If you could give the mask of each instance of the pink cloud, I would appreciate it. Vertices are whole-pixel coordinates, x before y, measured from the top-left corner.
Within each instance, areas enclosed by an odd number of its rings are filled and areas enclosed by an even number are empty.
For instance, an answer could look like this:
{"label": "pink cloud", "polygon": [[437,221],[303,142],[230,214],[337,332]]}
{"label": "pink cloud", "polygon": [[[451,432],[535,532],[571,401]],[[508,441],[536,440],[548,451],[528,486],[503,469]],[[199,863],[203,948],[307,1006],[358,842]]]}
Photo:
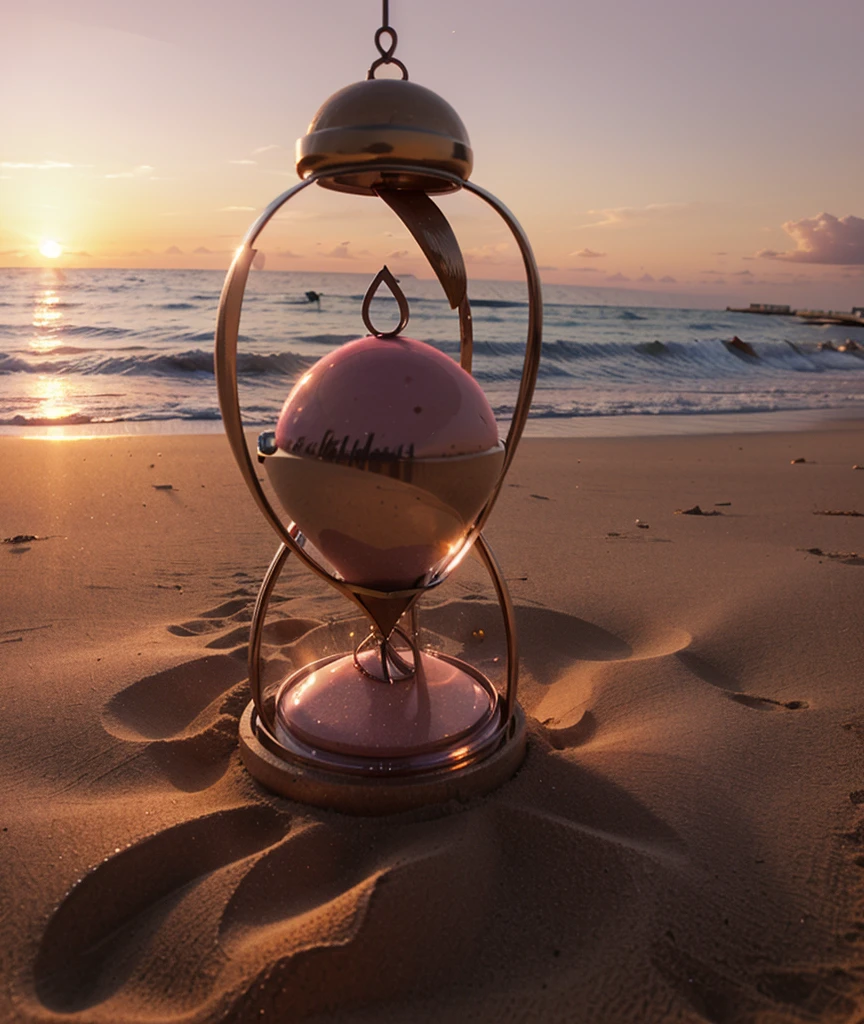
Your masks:
{"label": "pink cloud", "polygon": [[593,259],[605,257],[607,254],[603,252],[594,251],[589,248],[584,248],[580,250],[569,254],[569,256],[589,259]]}
{"label": "pink cloud", "polygon": [[619,272],[615,274],[607,277],[606,281],[610,283],[621,283],[630,281],[630,278]]}
{"label": "pink cloud", "polygon": [[349,243],[344,242],[322,254],[328,258],[343,259],[353,259],[357,257],[348,250]]}
{"label": "pink cloud", "polygon": [[653,203],[643,207],[626,207],[606,208],[587,211],[590,216],[601,218],[590,223],[579,225],[579,228],[591,228],[611,226],[618,226],[660,220],[696,209],[704,204],[694,203]]}
{"label": "pink cloud", "polygon": [[476,264],[497,265],[513,263],[512,250],[510,244],[506,243],[488,244],[479,247],[469,248],[464,251],[464,257],[466,261]]}
{"label": "pink cloud", "polygon": [[796,249],[784,252],[768,249],[759,251],[756,255],[762,258],[807,263],[814,263],[841,266],[864,265],[864,219],[850,215],[842,218],[824,212],[816,217],[787,222],[782,226],[786,232],[796,243]]}

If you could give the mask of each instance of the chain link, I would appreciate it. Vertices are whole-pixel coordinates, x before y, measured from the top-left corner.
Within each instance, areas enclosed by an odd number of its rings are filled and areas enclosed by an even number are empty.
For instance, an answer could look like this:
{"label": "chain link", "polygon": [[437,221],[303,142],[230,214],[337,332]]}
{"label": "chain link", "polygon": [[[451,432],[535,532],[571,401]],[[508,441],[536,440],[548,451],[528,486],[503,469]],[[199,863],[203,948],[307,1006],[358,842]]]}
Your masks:
{"label": "chain link", "polygon": [[[402,79],[407,80],[409,76],[405,66],[394,54],[398,41],[397,32],[389,25],[389,0],[382,0],[382,25],[376,30],[374,38],[375,45],[380,55],[371,65],[367,74],[367,80],[375,79],[375,72],[381,65],[392,64],[399,68],[402,73]],[[383,36],[387,36],[387,44],[382,41]]]}

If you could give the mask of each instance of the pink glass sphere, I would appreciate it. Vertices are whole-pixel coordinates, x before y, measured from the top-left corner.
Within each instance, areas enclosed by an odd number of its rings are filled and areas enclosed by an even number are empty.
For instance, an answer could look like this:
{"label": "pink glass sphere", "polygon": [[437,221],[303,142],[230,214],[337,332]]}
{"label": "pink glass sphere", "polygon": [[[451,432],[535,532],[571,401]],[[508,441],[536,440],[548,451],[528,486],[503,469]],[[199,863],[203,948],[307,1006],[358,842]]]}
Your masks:
{"label": "pink glass sphere", "polygon": [[504,453],[491,407],[478,383],[453,360],[425,343],[406,338],[368,337],[351,342],[318,361],[294,387],[284,406],[276,428],[276,453],[266,460],[267,472],[286,512],[337,573],[349,583],[387,592],[420,586],[458,553],[476,518],[493,493],[503,466]]}
{"label": "pink glass sphere", "polygon": [[300,380],[287,398],[276,427],[276,443],[282,450],[296,454],[324,455],[321,446],[326,435],[339,447],[346,438],[348,452],[356,442],[361,450],[369,443],[370,451],[398,452],[418,458],[466,455],[488,450],[499,443],[495,417],[482,389],[455,361],[424,342],[402,337],[384,338],[369,336],[349,343],[318,361]]}

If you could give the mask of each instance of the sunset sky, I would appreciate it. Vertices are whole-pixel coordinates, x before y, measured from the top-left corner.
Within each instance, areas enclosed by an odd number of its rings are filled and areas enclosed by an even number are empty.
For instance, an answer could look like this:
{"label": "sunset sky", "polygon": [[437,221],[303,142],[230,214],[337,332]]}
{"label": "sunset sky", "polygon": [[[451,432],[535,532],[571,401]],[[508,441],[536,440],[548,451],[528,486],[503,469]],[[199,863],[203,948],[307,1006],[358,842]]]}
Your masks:
{"label": "sunset sky", "polygon": [[[437,91],[455,106],[467,126],[475,154],[474,180],[500,197],[523,222],[547,281],[691,294],[703,304],[762,301],[842,308],[864,304],[864,4],[859,0],[654,0],[537,0],[391,0],[391,22],[399,34],[398,51],[414,80]],[[6,6],[0,46],[0,267],[44,265],[39,244],[56,240],[66,250],[54,265],[94,267],[223,267],[257,211],[295,181],[293,147],[323,99],[366,75],[381,14],[380,0],[232,3],[221,0],[43,0]],[[431,276],[408,234],[379,202],[311,189],[268,231],[263,245],[269,269],[375,271],[385,259],[403,273]],[[501,227],[469,196],[444,199],[475,276],[504,279],[519,276],[519,265]]]}

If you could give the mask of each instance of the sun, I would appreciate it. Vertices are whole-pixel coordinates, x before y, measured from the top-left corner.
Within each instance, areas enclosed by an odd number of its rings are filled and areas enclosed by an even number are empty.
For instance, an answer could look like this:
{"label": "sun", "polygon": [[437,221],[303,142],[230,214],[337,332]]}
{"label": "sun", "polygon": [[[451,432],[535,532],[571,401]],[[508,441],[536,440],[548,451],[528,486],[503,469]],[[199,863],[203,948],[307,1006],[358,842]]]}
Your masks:
{"label": "sun", "polygon": [[39,251],[42,256],[49,259],[55,259],[61,256],[63,252],[63,247],[56,240],[50,239],[43,239],[39,245]]}

